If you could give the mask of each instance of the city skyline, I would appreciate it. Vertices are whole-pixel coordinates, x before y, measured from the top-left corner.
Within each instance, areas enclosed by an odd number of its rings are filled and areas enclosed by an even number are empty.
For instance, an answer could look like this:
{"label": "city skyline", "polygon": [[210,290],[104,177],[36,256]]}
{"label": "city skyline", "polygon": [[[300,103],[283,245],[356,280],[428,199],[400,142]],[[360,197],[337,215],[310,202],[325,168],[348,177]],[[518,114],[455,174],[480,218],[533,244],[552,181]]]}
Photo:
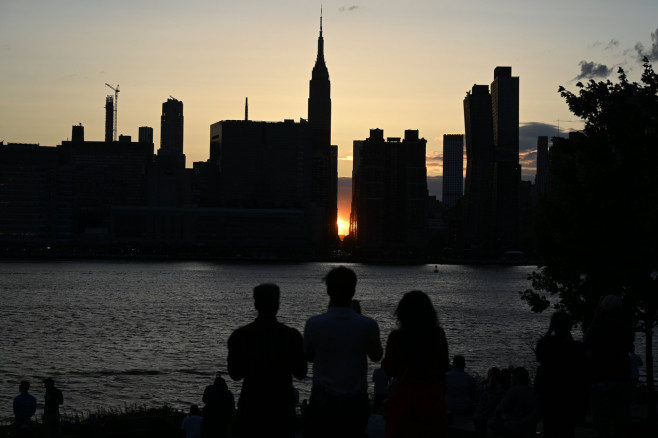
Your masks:
{"label": "city skyline", "polygon": [[[103,140],[104,126],[103,101],[110,91],[104,83],[121,84],[118,105],[118,134],[137,136],[139,126],[158,127],[161,103],[170,95],[185,102],[185,152],[188,164],[209,159],[208,126],[220,120],[242,120],[245,97],[250,99],[250,119],[267,121],[306,118],[308,83],[316,49],[320,4],[299,1],[269,2],[260,1],[227,5],[209,1],[179,2],[115,2],[111,6],[71,0],[60,5],[42,1],[7,1],[0,8],[0,70],[3,80],[0,103],[0,141],[56,145],[69,138],[71,125],[84,124],[87,138]],[[452,5],[417,0],[405,3],[364,1],[349,3],[323,2],[325,56],[332,83],[332,144],[338,145],[339,177],[350,177],[352,140],[364,138],[371,128],[393,133],[416,128],[427,140],[428,176],[441,175],[442,135],[464,133],[462,99],[475,83],[489,83],[494,66],[511,66],[520,78],[521,153],[535,149],[537,135],[555,136],[558,122],[562,132],[581,127],[556,91],[560,84],[574,89],[577,78],[614,76],[616,66],[623,66],[633,80],[639,71],[637,57],[642,52],[656,60],[658,45],[655,20],[658,4],[636,0],[630,5],[558,2],[532,7],[517,1]],[[531,179],[535,170],[525,166],[524,179]],[[621,20],[631,9],[636,17],[626,23]],[[160,144],[158,129],[153,142]]]}

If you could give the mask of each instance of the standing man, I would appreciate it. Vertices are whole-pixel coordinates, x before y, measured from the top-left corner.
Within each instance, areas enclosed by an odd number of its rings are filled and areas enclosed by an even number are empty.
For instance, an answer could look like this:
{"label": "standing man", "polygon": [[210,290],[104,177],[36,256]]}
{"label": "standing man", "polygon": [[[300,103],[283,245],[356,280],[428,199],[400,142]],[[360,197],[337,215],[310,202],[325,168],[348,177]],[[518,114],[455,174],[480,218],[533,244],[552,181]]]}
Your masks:
{"label": "standing man", "polygon": [[60,417],[59,406],[63,404],[63,396],[62,391],[55,387],[53,379],[48,378],[44,380],[44,384],[46,391],[44,401],[43,426],[45,437],[60,437]]}
{"label": "standing man", "polygon": [[369,407],[367,391],[367,369],[368,359],[377,362],[382,358],[383,352],[378,324],[372,319],[353,311],[352,304],[357,278],[355,273],[351,269],[341,266],[331,270],[324,279],[330,299],[329,309],[326,313],[312,317],[307,321],[304,332],[304,347],[307,359],[313,363],[313,380],[308,412],[307,437],[364,437],[369,414]]}
{"label": "standing man", "polygon": [[17,428],[31,423],[31,417],[36,413],[36,401],[35,397],[28,393],[30,386],[29,381],[21,381],[19,385],[19,390],[20,394],[15,397],[13,401],[14,425]]}
{"label": "standing man", "polygon": [[280,290],[276,284],[263,284],[254,288],[254,302],[258,315],[254,322],[237,329],[228,339],[228,374],[235,380],[244,380],[238,403],[238,413],[242,437],[294,437],[295,429],[295,395],[291,376],[301,379],[306,376],[307,366],[304,354],[302,336],[298,331],[277,321],[276,315],[279,309]]}

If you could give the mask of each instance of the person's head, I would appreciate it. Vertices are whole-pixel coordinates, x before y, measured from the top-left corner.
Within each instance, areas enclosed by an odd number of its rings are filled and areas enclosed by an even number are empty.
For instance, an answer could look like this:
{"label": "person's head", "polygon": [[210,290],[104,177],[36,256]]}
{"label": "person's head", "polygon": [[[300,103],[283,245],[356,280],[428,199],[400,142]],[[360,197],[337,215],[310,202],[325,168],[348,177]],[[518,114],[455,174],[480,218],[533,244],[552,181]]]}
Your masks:
{"label": "person's head", "polygon": [[562,336],[569,335],[572,327],[573,323],[571,316],[567,313],[563,311],[557,311],[552,314],[549,329],[549,334],[554,333],[558,336]]}
{"label": "person's head", "polygon": [[214,385],[219,387],[222,389],[226,389],[228,388],[227,384],[225,380],[219,372],[218,372],[213,383]]}
{"label": "person's head", "polygon": [[19,385],[19,392],[23,393],[24,392],[28,392],[30,387],[30,382],[28,381],[21,381]]}
{"label": "person's head", "polygon": [[400,328],[411,327],[429,327],[438,325],[438,317],[435,309],[429,297],[424,292],[415,290],[404,294],[395,311],[395,316],[397,317]]}
{"label": "person's head", "polygon": [[46,389],[49,389],[54,388],[54,381],[52,378],[48,378],[44,380],[44,385]]}
{"label": "person's head", "polygon": [[516,367],[511,371],[511,375],[512,383],[516,385],[525,386],[530,385],[530,379],[529,374],[526,368],[522,367]]}
{"label": "person's head", "polygon": [[497,367],[490,367],[487,373],[487,380],[489,384],[499,384],[501,380],[501,370]]}
{"label": "person's head", "polygon": [[453,368],[464,370],[465,368],[465,360],[464,356],[460,355],[455,355],[452,364]]}
{"label": "person's head", "polygon": [[355,289],[357,281],[356,275],[354,271],[343,266],[339,266],[331,270],[323,279],[327,288],[327,293],[330,297],[332,306],[347,307],[351,307],[351,301],[355,293]]}
{"label": "person's head", "polygon": [[260,315],[268,316],[272,316],[276,315],[279,309],[279,305],[280,291],[277,285],[267,283],[256,286],[253,291],[254,303],[256,309]]}
{"label": "person's head", "polygon": [[193,403],[190,407],[189,411],[189,415],[192,416],[196,415],[200,415],[200,411],[198,405],[194,404]]}

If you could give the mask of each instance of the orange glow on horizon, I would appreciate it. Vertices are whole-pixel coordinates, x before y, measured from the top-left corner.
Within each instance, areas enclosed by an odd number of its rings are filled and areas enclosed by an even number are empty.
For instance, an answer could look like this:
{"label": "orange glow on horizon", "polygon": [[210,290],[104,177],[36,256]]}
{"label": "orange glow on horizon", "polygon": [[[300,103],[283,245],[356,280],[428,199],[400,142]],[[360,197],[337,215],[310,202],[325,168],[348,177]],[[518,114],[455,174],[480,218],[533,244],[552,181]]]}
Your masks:
{"label": "orange glow on horizon", "polygon": [[338,235],[340,236],[344,236],[348,234],[349,232],[349,222],[341,218],[340,217],[337,221],[338,229]]}

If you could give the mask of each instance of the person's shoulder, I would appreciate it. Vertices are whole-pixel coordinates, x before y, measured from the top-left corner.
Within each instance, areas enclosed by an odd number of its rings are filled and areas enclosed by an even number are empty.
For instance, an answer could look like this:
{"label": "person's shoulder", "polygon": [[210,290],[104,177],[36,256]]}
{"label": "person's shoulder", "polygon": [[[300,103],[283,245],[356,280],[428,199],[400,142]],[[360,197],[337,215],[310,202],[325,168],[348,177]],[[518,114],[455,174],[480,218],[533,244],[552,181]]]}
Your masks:
{"label": "person's shoulder", "polygon": [[328,320],[330,315],[326,312],[324,313],[319,314],[309,317],[306,322],[307,325],[311,325],[321,323]]}
{"label": "person's shoulder", "polygon": [[378,327],[378,324],[376,320],[370,317],[360,314],[356,314],[356,317],[362,324],[375,327]]}

